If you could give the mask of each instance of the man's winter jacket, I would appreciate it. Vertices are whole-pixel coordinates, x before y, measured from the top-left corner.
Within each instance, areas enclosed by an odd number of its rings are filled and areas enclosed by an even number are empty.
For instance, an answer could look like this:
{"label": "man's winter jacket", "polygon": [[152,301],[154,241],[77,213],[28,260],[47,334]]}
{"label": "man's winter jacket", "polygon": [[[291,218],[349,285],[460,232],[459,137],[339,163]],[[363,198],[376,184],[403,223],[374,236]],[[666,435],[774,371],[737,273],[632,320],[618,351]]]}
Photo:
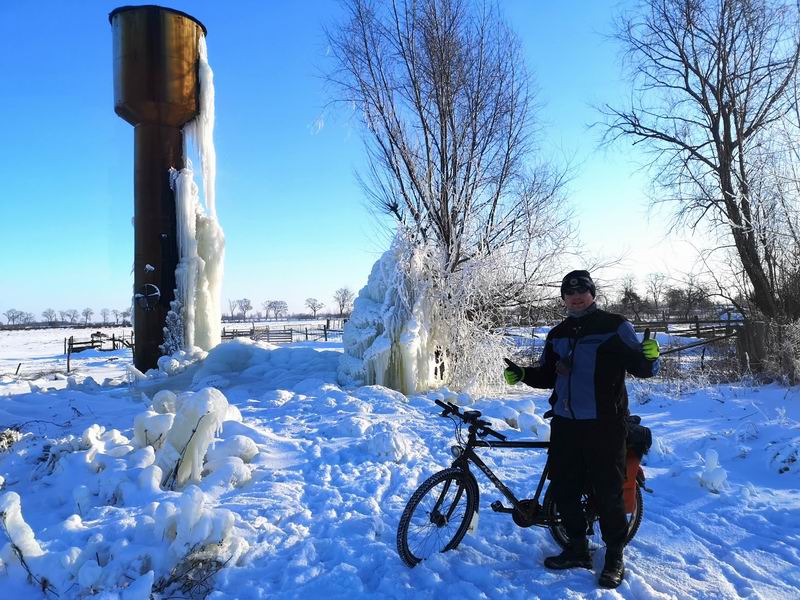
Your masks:
{"label": "man's winter jacket", "polygon": [[658,372],[660,362],[644,359],[640,343],[631,324],[622,316],[598,309],[594,307],[581,317],[569,317],[549,332],[538,367],[525,369],[523,382],[535,388],[553,389],[550,401],[555,415],[571,419],[597,419],[622,418],[628,414],[628,398],[624,381],[626,372],[638,377],[651,377]]}

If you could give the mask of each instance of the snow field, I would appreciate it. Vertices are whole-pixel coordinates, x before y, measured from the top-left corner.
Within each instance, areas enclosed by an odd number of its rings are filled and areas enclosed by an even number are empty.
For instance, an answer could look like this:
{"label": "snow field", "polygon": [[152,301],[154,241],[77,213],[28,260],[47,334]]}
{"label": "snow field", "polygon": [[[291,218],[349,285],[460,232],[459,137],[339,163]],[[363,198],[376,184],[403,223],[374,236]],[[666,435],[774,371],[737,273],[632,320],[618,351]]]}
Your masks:
{"label": "snow field", "polygon": [[[800,596],[800,466],[795,458],[800,442],[798,390],[772,386],[731,385],[700,388],[677,395],[671,387],[652,381],[631,383],[631,407],[654,432],[654,447],[644,460],[651,494],[644,493],[645,515],[641,529],[626,552],[628,574],[617,591],[599,591],[594,572],[548,573],[540,563],[558,549],[546,530],[517,528],[509,517],[491,512],[488,505],[501,496],[480,473],[481,513],[478,526],[457,549],[408,570],[396,556],[395,537],[400,514],[414,489],[432,473],[449,465],[455,426],[437,415],[436,398],[479,409],[507,436],[527,438],[547,436],[537,420],[547,407],[546,395],[518,385],[499,397],[475,398],[445,389],[408,397],[379,386],[343,388],[335,384],[339,353],[297,345],[279,348],[232,342],[212,350],[204,360],[182,366],[173,376],[149,376],[129,386],[122,372],[103,385],[87,385],[78,375],[73,386],[0,396],[0,425],[38,419],[23,428],[23,437],[0,456],[3,504],[13,508],[13,493],[20,497],[22,514],[43,554],[28,562],[68,599],[95,591],[106,597],[146,597],[192,544],[203,544],[232,558],[213,580],[212,598],[580,598],[791,598]],[[160,434],[173,428],[183,398],[199,398],[222,413],[215,400],[223,396],[228,406],[198,474],[189,469],[185,486],[167,490],[157,470]],[[481,456],[519,497],[532,497],[545,456],[539,451],[481,450]],[[36,592],[12,556],[0,571],[0,587],[21,598]],[[593,535],[595,572],[603,563],[602,540]],[[709,479],[715,467],[726,473],[713,491]],[[18,384],[0,383],[0,395]],[[112,582],[105,572],[124,574]]]}

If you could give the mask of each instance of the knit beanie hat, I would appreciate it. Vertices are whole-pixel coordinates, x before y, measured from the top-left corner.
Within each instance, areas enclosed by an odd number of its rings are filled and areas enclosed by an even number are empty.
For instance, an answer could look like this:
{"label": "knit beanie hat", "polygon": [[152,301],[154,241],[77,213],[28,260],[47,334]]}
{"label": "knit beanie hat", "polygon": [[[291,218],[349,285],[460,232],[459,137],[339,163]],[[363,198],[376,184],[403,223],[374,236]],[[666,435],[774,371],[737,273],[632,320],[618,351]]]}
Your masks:
{"label": "knit beanie hat", "polygon": [[569,273],[563,278],[561,286],[561,297],[564,298],[566,290],[577,290],[585,287],[591,294],[594,298],[596,294],[596,287],[588,271],[584,270],[574,270]]}

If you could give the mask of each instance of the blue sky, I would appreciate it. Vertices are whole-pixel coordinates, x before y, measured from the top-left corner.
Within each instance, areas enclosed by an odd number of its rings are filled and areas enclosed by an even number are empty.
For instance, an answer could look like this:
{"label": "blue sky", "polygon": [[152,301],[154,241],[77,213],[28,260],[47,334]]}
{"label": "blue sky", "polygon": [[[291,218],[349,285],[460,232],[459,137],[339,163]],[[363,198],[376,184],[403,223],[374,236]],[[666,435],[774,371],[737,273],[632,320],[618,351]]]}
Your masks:
{"label": "blue sky", "polygon": [[[209,57],[216,83],[217,208],[227,241],[223,299],[249,297],[258,308],[267,299],[287,299],[291,310],[303,310],[303,300],[312,295],[332,307],[332,291],[344,285],[358,291],[387,242],[368,212],[354,174],[364,163],[358,129],[348,115],[324,110],[328,98],[320,75],[326,65],[323,27],[335,23],[341,14],[336,0],[308,1],[304,3],[176,1],[167,5],[194,15],[207,26]],[[44,308],[124,308],[129,302],[133,253],[132,128],[113,113],[110,11],[124,3],[92,0],[77,2],[2,0],[0,7],[0,251],[0,310],[14,308],[39,314]],[[576,167],[570,197],[579,219],[584,254],[627,255],[626,263],[605,277],[687,268],[686,246],[665,241],[664,218],[646,218],[647,178],[625,146],[598,151],[598,133],[586,127],[599,117],[591,105],[626,97],[615,45],[604,37],[619,3],[503,0],[506,16],[522,38],[526,59],[539,84],[544,132],[541,145],[546,153],[571,159]],[[317,132],[313,124],[322,116],[325,126]]]}

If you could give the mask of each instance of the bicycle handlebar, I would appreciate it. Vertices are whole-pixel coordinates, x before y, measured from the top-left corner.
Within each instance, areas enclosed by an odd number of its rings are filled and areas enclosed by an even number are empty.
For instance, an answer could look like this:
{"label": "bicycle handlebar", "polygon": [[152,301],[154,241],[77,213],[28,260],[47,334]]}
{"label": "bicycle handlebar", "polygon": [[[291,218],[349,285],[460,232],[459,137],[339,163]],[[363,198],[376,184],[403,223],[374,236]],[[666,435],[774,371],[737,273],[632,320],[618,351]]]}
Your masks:
{"label": "bicycle handlebar", "polygon": [[507,440],[506,436],[497,432],[489,427],[489,422],[478,418],[482,415],[479,411],[468,411],[460,412],[458,406],[449,402],[445,403],[437,399],[435,403],[444,409],[440,416],[445,417],[452,415],[457,417],[465,423],[476,427],[477,434],[483,437],[486,435],[491,435],[502,441]]}

